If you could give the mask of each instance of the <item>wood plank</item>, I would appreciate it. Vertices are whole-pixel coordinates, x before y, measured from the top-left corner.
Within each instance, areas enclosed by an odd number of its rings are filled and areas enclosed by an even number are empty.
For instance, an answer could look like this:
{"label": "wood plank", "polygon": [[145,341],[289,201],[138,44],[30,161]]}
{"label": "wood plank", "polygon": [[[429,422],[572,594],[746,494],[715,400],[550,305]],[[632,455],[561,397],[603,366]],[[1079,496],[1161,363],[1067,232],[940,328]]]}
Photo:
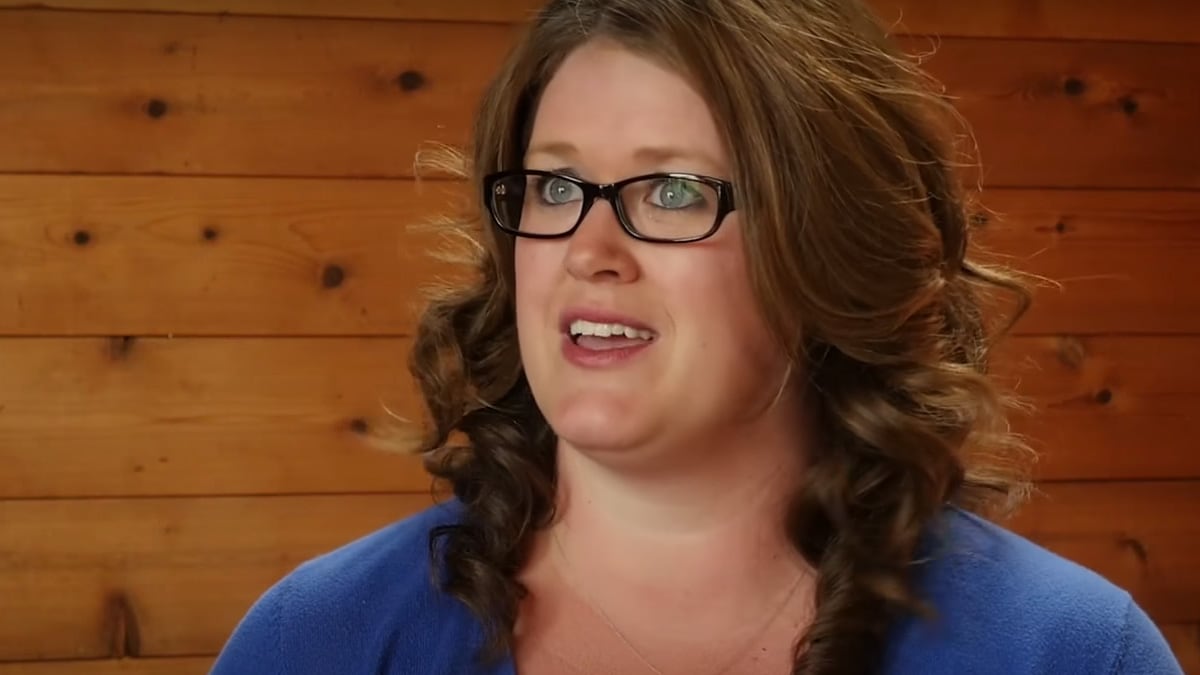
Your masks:
{"label": "wood plank", "polygon": [[0,663],[0,675],[207,675],[215,659],[211,657],[168,657],[164,658],[135,658],[92,660]]}
{"label": "wood plank", "polygon": [[322,0],[0,0],[0,8],[44,8],[68,10],[218,14],[236,16],[276,16],[433,21],[510,23],[526,20],[543,4],[545,0],[444,0],[437,2],[426,0],[342,0],[335,2]]}
{"label": "wood plank", "polygon": [[0,661],[215,654],[256,596],[301,562],[431,504],[429,495],[394,495],[250,498],[0,501],[0,538],[6,551],[0,558],[0,597],[5,598],[5,611],[0,616]]}
{"label": "wood plank", "polygon": [[1200,453],[1196,453],[1193,440],[1200,431],[1200,383],[1200,338],[1104,337],[1089,338],[1048,336],[1015,339],[1001,345],[993,367],[1002,383],[1012,387],[1035,407],[1031,414],[1014,415],[1014,429],[1027,436],[1041,456],[1035,474],[1042,479],[1127,479],[1200,478]]}
{"label": "wood plank", "polygon": [[188,15],[13,11],[0,11],[0,127],[7,131],[0,140],[0,172],[164,173],[239,175],[412,176],[415,153],[427,143],[463,144],[476,100],[490,74],[485,66],[506,48],[512,28],[500,25],[285,19]]}
{"label": "wood plank", "polygon": [[[422,409],[406,370],[407,339],[306,338],[140,339],[130,344],[98,338],[15,340],[0,341],[0,464],[6,468],[0,498],[373,492],[427,490],[431,481],[415,456],[381,451],[377,445],[393,413],[419,421]],[[1191,442],[1200,432],[1195,410],[1200,408],[1200,341],[1195,338],[1084,338],[1033,337],[1010,340],[997,355],[999,378],[1036,404],[1035,415],[1015,417],[1015,425],[1042,455],[1036,472],[1040,479],[1147,479],[1200,477],[1200,457]]]}
{"label": "wood plank", "polygon": [[[117,652],[112,637],[136,627],[139,656],[215,654],[247,607],[263,590],[299,562],[429,504],[428,496],[363,496],[0,501],[0,538],[7,552],[0,559],[0,596],[8,600],[0,621],[0,660],[105,658]],[[1017,520],[1018,530],[1127,586],[1158,621],[1194,624],[1200,617],[1200,579],[1193,573],[1200,563],[1200,523],[1193,517],[1200,507],[1200,483],[1048,484],[1043,488],[1050,497],[1039,501]]]}
{"label": "wood plank", "polygon": [[987,2],[967,3],[950,0],[869,0],[880,15],[896,32],[948,36],[1004,38],[1070,39],[1200,43],[1200,6],[1190,0],[1150,0],[1134,4],[1121,0],[991,0]]}
{"label": "wood plank", "polygon": [[[408,228],[464,202],[467,189],[459,182],[55,176],[0,176],[0,266],[9,271],[13,292],[0,294],[0,335],[140,335],[405,334],[412,330],[419,288],[455,271],[428,255],[437,238]],[[1032,312],[1016,327],[1019,333],[1200,333],[1200,296],[1176,289],[1200,287],[1200,192],[1027,190],[985,190],[984,201],[998,215],[983,233],[982,243],[1007,255],[1005,261],[1063,284],[1039,290]]]}
{"label": "wood plank", "polygon": [[1180,663],[1184,673],[1190,675],[1200,675],[1200,624],[1170,624],[1159,626]]}
{"label": "wood plank", "polygon": [[990,186],[1084,188],[1194,189],[1200,186],[1200,155],[1192,127],[1200,115],[1200,89],[1188,84],[1200,80],[1200,45],[952,39],[933,41],[913,38],[904,42],[913,52],[936,50],[926,66],[946,87],[948,95],[972,127],[980,152],[983,183]]}
{"label": "wood plank", "polygon": [[[429,141],[464,143],[473,107],[492,72],[479,64],[495,63],[510,42],[513,30],[505,25],[290,19],[193,15],[12,11],[0,12],[0,126],[13,132],[0,137],[0,171],[338,176],[408,176],[418,148]],[[1035,41],[945,38],[927,63],[972,123],[982,147],[986,182],[994,186],[1200,187],[1200,156],[1186,141],[1200,112],[1200,92],[1186,84],[1200,79],[1200,45]],[[926,38],[905,39],[907,48],[927,53],[931,45]]]}
{"label": "wood plank", "polygon": [[[1122,0],[999,0],[971,5],[953,0],[870,0],[883,21],[900,33],[969,37],[1133,40],[1153,42],[1198,42],[1200,37],[1194,27],[1200,24],[1200,7],[1188,0],[1149,0],[1133,5]],[[0,7],[45,7],[58,9],[175,12],[372,19],[513,22],[523,21],[544,4],[544,0],[454,0],[434,3],[427,0],[345,0],[335,3],[317,0],[43,0],[0,0]]]}
{"label": "wood plank", "polygon": [[983,204],[992,211],[989,224],[979,238],[982,245],[1003,254],[1002,260],[1059,284],[1038,289],[1032,310],[1017,328],[1021,333],[1200,333],[1200,294],[1179,290],[1200,288],[1200,192],[1146,191],[984,190]]}
{"label": "wood plank", "polygon": [[421,407],[406,369],[407,339],[239,339],[223,340],[149,339],[133,341],[90,339],[5,340],[0,355],[0,466],[5,466],[0,497],[66,497],[114,495],[246,494],[330,492],[427,491],[431,483],[417,456],[384,451],[377,444],[391,420],[388,410],[420,420]]}
{"label": "wood plank", "polygon": [[403,334],[413,327],[420,289],[453,271],[428,255],[440,240],[410,229],[463,193],[442,182],[323,180],[176,179],[57,176],[1,176],[0,181],[0,266],[7,270],[8,288],[0,297],[0,335],[79,334],[140,335],[209,334]]}
{"label": "wood plank", "polygon": [[1042,495],[1035,499],[1009,524],[1013,529],[1053,551],[1098,572],[1130,593],[1157,623],[1196,623],[1200,616],[1200,532],[1200,481],[1117,482],[1051,483],[1040,485]]}

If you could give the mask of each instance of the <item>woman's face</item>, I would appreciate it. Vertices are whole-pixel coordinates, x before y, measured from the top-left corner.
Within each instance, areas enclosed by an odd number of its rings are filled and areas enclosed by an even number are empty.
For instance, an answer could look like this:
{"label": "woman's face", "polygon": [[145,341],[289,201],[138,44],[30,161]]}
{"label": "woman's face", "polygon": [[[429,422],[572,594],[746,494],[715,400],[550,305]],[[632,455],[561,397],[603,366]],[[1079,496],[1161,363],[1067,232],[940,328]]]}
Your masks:
{"label": "woman's face", "polygon": [[[785,358],[770,338],[753,297],[743,255],[742,223],[736,211],[727,216],[715,236],[695,243],[665,244],[637,241],[623,231],[609,202],[599,199],[571,237],[552,240],[517,239],[515,252],[517,321],[522,359],[535,399],[561,441],[583,451],[608,453],[704,446],[738,430],[768,408],[782,381]],[[706,101],[681,76],[610,42],[591,41],[571,54],[548,84],[538,108],[524,168],[567,172],[598,184],[647,173],[679,171],[731,180],[729,159]],[[572,337],[571,325],[604,335],[604,323],[628,326],[634,337]],[[655,193],[633,198],[661,204],[673,196]]]}

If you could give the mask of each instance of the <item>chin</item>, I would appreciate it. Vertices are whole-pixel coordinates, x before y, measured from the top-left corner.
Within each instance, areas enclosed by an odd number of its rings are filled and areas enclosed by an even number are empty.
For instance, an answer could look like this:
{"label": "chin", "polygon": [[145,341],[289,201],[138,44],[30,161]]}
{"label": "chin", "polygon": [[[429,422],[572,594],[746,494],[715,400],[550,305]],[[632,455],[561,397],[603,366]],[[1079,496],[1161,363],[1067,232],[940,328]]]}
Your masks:
{"label": "chin", "polygon": [[629,399],[614,401],[611,397],[577,396],[559,402],[547,419],[556,436],[571,446],[586,450],[607,451],[616,451],[640,445],[653,436],[645,405]]}

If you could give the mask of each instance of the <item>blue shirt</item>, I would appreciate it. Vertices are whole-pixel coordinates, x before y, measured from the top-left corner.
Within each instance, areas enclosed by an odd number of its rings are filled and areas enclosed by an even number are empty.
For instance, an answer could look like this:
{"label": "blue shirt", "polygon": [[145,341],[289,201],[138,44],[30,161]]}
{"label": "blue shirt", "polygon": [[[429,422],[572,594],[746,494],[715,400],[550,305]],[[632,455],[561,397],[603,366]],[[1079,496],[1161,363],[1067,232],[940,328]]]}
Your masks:
{"label": "blue shirt", "polygon": [[[935,622],[906,617],[894,627],[884,656],[883,675],[1019,675],[1032,673],[1062,675],[1183,675],[1161,633],[1128,594],[1092,572],[1050,552],[1013,533],[959,509],[948,506],[941,521],[941,546],[926,551],[933,557],[920,568],[918,588],[939,613]],[[429,566],[429,533],[433,526],[455,521],[463,506],[452,500],[423,511],[304,564],[269,589],[246,614],[218,658],[211,675],[516,675],[511,658],[485,668],[473,660],[483,640],[482,626],[461,602],[435,588]]]}

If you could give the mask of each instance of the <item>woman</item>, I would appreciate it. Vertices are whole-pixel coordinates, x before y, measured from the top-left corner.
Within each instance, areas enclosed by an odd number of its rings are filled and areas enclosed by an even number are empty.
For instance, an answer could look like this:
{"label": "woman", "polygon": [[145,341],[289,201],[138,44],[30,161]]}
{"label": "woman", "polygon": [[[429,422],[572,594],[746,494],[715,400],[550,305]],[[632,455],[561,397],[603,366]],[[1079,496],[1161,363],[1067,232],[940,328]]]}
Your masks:
{"label": "woman", "polygon": [[1160,634],[1125,592],[975,515],[1015,506],[1027,488],[1013,472],[1023,447],[1005,431],[1002,396],[984,373],[990,338],[981,300],[995,290],[1026,297],[1014,277],[969,258],[967,204],[954,174],[948,107],[889,43],[867,8],[846,0],[557,0],[544,7],[505,63],[482,104],[467,175],[481,195],[477,250],[478,281],[431,303],[421,323],[411,363],[432,417],[426,467],[453,487],[455,498],[304,565],[267,593],[244,619],[217,662],[214,673],[521,673],[825,674],[830,673],[1179,673]]}

